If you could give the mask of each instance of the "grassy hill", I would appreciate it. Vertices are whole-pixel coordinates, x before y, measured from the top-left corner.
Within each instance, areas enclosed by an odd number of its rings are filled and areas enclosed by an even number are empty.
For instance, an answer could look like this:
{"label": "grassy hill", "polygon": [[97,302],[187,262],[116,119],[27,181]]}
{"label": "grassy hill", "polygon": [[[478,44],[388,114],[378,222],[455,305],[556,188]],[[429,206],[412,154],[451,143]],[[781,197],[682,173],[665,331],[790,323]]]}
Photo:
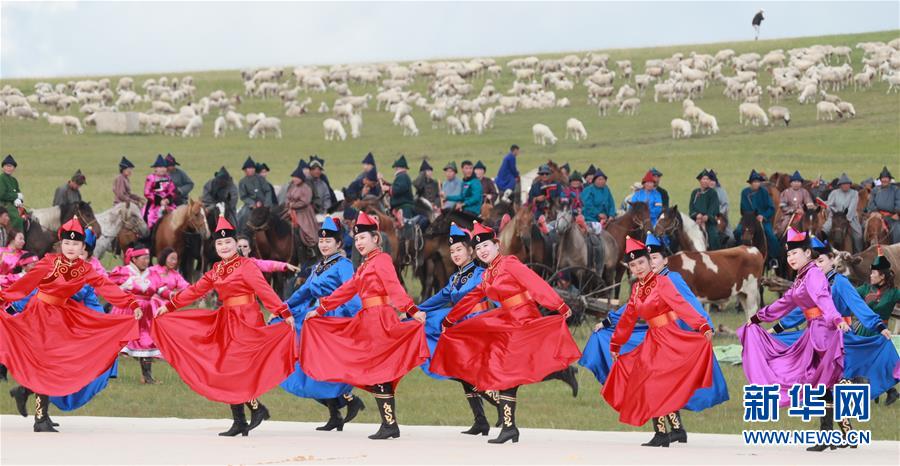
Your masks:
{"label": "grassy hill", "polygon": [[[743,127],[738,124],[737,103],[722,97],[722,85],[712,85],[696,103],[719,119],[719,135],[672,141],[669,120],[681,116],[681,103],[653,103],[652,93],[644,97],[638,116],[611,115],[602,119],[586,101],[586,89],[579,84],[572,92],[556,92],[571,99],[572,108],[524,111],[498,116],[495,128],[484,135],[449,136],[444,129],[432,130],[426,112],[413,110],[422,135],[416,138],[402,137],[400,128],[392,125],[389,113],[365,112],[362,138],[340,142],[324,142],[321,123],[325,116],[314,113],[298,118],[284,118],[280,100],[247,99],[238,110],[243,113],[254,111],[283,118],[284,139],[249,140],[245,134],[229,133],[225,139],[212,139],[213,114],[206,118],[201,137],[184,139],[159,135],[116,136],[95,134],[91,129],[81,136],[66,136],[46,123],[0,118],[0,153],[14,153],[19,162],[17,175],[30,207],[49,206],[54,191],[79,167],[89,178],[83,195],[100,207],[111,203],[111,187],[119,158],[124,154],[138,165],[134,189],[157,153],[173,152],[197,184],[194,194],[199,197],[201,185],[223,164],[235,175],[247,154],[267,163],[273,169],[273,184],[285,181],[299,158],[316,153],[327,159],[327,171],[335,187],[344,186],[359,172],[359,161],[366,152],[373,151],[384,173],[398,153],[406,154],[414,170],[426,153],[438,168],[450,160],[483,159],[492,177],[509,145],[516,142],[524,149],[518,165],[523,172],[550,158],[583,170],[592,162],[606,171],[617,202],[628,193],[628,186],[653,165],[665,173],[663,182],[674,202],[685,206],[697,172],[704,168],[715,168],[734,205],[751,168],[772,172],[800,170],[807,178],[820,174],[829,179],[845,171],[856,181],[876,175],[884,164],[900,176],[900,94],[885,95],[886,83],[878,82],[871,90],[855,92],[851,88],[837,93],[854,104],[858,113],[855,119],[817,123],[814,105],[800,105],[794,97],[784,103],[794,113],[791,127]],[[137,362],[125,360],[119,381],[79,413],[98,415],[225,417],[228,409],[193,394],[163,363],[156,369],[165,386],[139,386]],[[522,425],[587,429],[626,429],[599,396],[599,386],[590,374],[581,370],[582,392],[576,400],[557,382],[528,386],[519,392],[523,402],[519,415]],[[455,382],[436,382],[415,371],[400,385],[398,406],[401,423],[462,425],[471,421],[460,387]],[[730,47],[739,53],[825,44],[854,46],[863,41],[888,41],[900,35],[900,30],[860,34],[750,42],[692,45],[607,51],[613,60],[631,59],[640,74],[646,59],[667,57],[676,52],[712,53]],[[722,367],[731,388],[731,402],[699,414],[685,413],[688,430],[735,433],[746,427],[741,421],[741,386],[745,381],[740,367]],[[264,397],[276,419],[324,419],[325,411],[316,402],[300,401],[276,389]],[[221,88],[230,94],[244,92],[238,70],[167,74],[171,76],[193,75],[200,97]],[[876,439],[900,439],[895,406],[873,405],[873,420],[868,426]],[[534,146],[530,127],[537,122],[548,124],[561,139],[555,147]],[[583,121],[589,134],[588,141],[577,143],[563,139],[566,120],[573,116]],[[743,319],[730,311],[713,315],[716,323],[736,327]],[[3,80],[0,85],[11,84],[29,93],[36,80]],[[511,87],[513,78],[507,70],[494,84],[502,93]],[[313,112],[324,99],[331,107],[335,94],[313,94]],[[803,428],[804,424],[784,416],[778,428]],[[0,413],[14,413],[11,398],[0,397]],[[360,417],[367,422],[376,422],[376,410],[371,407]],[[585,326],[575,330],[579,342],[585,341],[590,330]],[[377,93],[376,87],[353,87],[354,94]],[[854,49],[853,66],[859,72],[861,51]],[[716,344],[736,343],[733,337],[716,336]],[[761,86],[769,84],[768,74],[761,73]],[[423,91],[426,83],[420,80],[412,89]],[[476,79],[475,89],[480,91],[484,79]],[[149,76],[133,76],[138,84]],[[510,58],[497,58],[504,65]],[[761,106],[771,105],[766,97]]]}

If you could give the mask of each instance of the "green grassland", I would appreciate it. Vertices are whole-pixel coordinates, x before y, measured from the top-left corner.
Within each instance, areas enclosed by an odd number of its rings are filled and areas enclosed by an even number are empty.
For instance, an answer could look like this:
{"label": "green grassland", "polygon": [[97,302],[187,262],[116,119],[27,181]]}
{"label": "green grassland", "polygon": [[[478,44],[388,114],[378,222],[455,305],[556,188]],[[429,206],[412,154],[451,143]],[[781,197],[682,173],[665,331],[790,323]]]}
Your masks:
{"label": "green grassland", "polygon": [[[799,170],[806,176],[834,177],[845,171],[856,181],[876,175],[883,164],[900,174],[900,94],[886,94],[887,83],[879,81],[870,90],[855,92],[850,88],[836,93],[858,110],[856,118],[830,122],[816,122],[814,105],[799,105],[795,96],[782,103],[793,112],[791,127],[743,127],[738,124],[737,102],[724,98],[721,84],[711,85],[695,103],[718,118],[720,134],[672,141],[669,120],[681,116],[681,103],[653,103],[652,91],[643,97],[639,115],[598,117],[595,107],[586,104],[586,89],[579,84],[572,92],[556,92],[571,99],[572,108],[522,111],[497,117],[495,128],[482,135],[449,136],[444,129],[432,130],[427,113],[417,108],[413,113],[422,135],[402,138],[400,128],[391,125],[391,114],[374,111],[374,98],[364,116],[363,137],[339,142],[324,142],[321,123],[325,116],[314,113],[297,118],[284,118],[280,100],[246,99],[237,111],[244,113],[255,111],[282,118],[283,139],[249,140],[244,133],[228,133],[224,139],[212,138],[213,113],[206,117],[201,137],[187,139],[159,135],[101,136],[88,128],[85,134],[66,136],[43,121],[21,121],[5,117],[0,120],[0,152],[14,154],[19,161],[17,175],[30,208],[48,207],[54,190],[79,167],[88,177],[82,193],[100,211],[111,203],[111,188],[119,157],[125,155],[138,165],[132,188],[139,191],[142,177],[157,153],[173,152],[197,184],[193,196],[199,196],[202,185],[222,164],[236,175],[245,156],[269,163],[273,184],[284,182],[299,159],[315,153],[327,159],[326,169],[334,187],[345,186],[358,172],[363,154],[372,150],[388,180],[390,163],[399,154],[406,154],[414,171],[425,154],[438,167],[451,160],[483,159],[492,177],[510,143],[522,145],[519,167],[523,172],[548,159],[570,163],[582,172],[591,162],[606,171],[617,202],[628,193],[628,186],[653,165],[665,173],[663,183],[675,203],[686,207],[695,174],[704,168],[715,168],[732,201],[732,221],[736,220],[738,195],[751,168],[770,172]],[[96,400],[76,413],[87,415],[203,417],[227,417],[227,408],[193,394],[164,362],[154,366],[162,385],[140,386],[137,362],[123,358],[119,377]],[[599,396],[599,385],[587,371],[580,371],[581,393],[575,400],[561,382],[540,383],[521,389],[519,419],[522,426],[614,430],[627,429]],[[433,381],[416,369],[399,385],[398,408],[400,423],[462,425],[472,421],[458,383]],[[635,75],[642,72],[645,59],[667,57],[676,52],[714,53],[728,47],[739,53],[801,47],[816,44],[851,45],[865,41],[888,41],[900,35],[900,30],[851,35],[604,51],[614,60],[632,59]],[[740,367],[723,367],[732,400],[706,412],[683,414],[689,431],[736,433],[747,426],[742,421],[741,387],[745,380]],[[277,420],[324,420],[325,409],[313,401],[296,399],[277,388],[263,397]],[[238,70],[165,74],[171,76],[193,75],[198,98],[220,88],[230,94],[244,92]],[[900,439],[896,406],[873,405],[873,419],[868,425],[876,439]],[[533,144],[530,127],[539,122],[549,125],[560,139],[556,146],[541,147]],[[583,121],[590,136],[580,143],[564,140],[565,121],[572,116]],[[742,323],[742,316],[730,310],[712,315],[716,323],[734,328]],[[29,94],[35,81],[61,82],[67,79],[2,80]],[[494,84],[502,93],[511,87],[513,78],[507,70]],[[324,99],[331,107],[335,94],[313,94],[312,112]],[[783,414],[777,428],[795,428],[805,425]],[[15,412],[11,398],[0,396],[0,413]],[[574,329],[578,343],[586,341],[590,330],[587,325]],[[362,421],[375,423],[378,415],[371,407],[360,416]],[[734,337],[716,336],[715,345],[737,343]],[[354,87],[353,94],[377,93],[376,87]],[[859,72],[861,51],[854,48],[853,67]],[[419,79],[412,89],[424,92],[426,83]],[[769,75],[760,72],[760,85],[769,85]],[[476,92],[482,87],[484,78],[474,79]],[[145,79],[149,76],[134,76],[137,86]],[[410,291],[415,296],[419,285],[413,284]],[[769,107],[768,97],[760,105]]]}

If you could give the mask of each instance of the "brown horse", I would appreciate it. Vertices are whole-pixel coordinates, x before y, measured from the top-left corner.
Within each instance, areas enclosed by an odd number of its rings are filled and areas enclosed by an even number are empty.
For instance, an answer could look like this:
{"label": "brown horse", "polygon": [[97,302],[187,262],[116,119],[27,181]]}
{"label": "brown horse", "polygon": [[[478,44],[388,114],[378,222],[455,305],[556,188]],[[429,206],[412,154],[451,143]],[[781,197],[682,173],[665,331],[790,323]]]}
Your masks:
{"label": "brown horse", "polygon": [[550,255],[545,249],[546,245],[543,236],[536,225],[530,204],[524,204],[516,209],[516,214],[512,219],[500,232],[498,236],[500,243],[501,254],[508,255],[514,255],[526,264],[540,264],[550,269],[546,261]]}
{"label": "brown horse", "polygon": [[56,232],[47,230],[43,228],[37,218],[29,216],[23,219],[23,223],[25,242],[25,250],[32,252],[40,256],[52,251],[58,240]]}
{"label": "brown horse", "polygon": [[616,249],[612,254],[615,258],[617,266],[614,280],[615,288],[613,292],[613,298],[619,295],[621,281],[626,271],[626,267],[622,261],[625,251],[625,240],[627,235],[637,239],[643,240],[647,232],[653,228],[650,218],[649,208],[647,204],[643,202],[635,202],[630,204],[630,208],[626,213],[611,220],[606,225],[605,230],[612,236],[616,243]]}
{"label": "brown horse", "polygon": [[422,266],[416,271],[422,286],[421,296],[423,300],[436,293],[448,281],[455,267],[450,258],[449,249],[449,230],[452,222],[461,228],[471,230],[474,218],[463,212],[446,210],[433,221],[423,233]]}
{"label": "brown horse", "polygon": [[869,213],[865,220],[863,235],[864,245],[867,247],[880,244],[890,244],[890,233],[888,225],[881,213],[876,211]]}
{"label": "brown horse", "polygon": [[182,205],[167,213],[153,226],[151,233],[151,254],[155,255],[167,247],[173,248],[181,260],[180,269],[183,276],[189,281],[193,281],[194,272],[197,268],[191,259],[197,254],[188,254],[188,249],[199,251],[201,247],[199,243],[194,247],[188,238],[192,234],[204,239],[209,238],[210,230],[206,223],[205,212],[202,203],[189,199],[187,204]]}
{"label": "brown horse", "polygon": [[832,213],[832,220],[831,231],[829,237],[829,241],[832,247],[838,250],[845,251],[853,253],[853,242],[851,232],[851,226],[847,217],[848,213],[846,209],[839,212]]}
{"label": "brown horse", "polygon": [[98,238],[102,235],[102,229],[100,224],[97,220],[89,202],[79,201],[60,205],[60,215],[61,225],[64,224],[72,218],[77,215],[83,228],[90,227]]}
{"label": "brown horse", "polygon": [[670,250],[673,254],[681,251],[692,252],[706,250],[706,239],[704,233],[697,224],[678,210],[678,206],[676,205],[670,208],[664,209],[657,221],[653,231],[657,237],[662,238],[667,236],[671,241]]}

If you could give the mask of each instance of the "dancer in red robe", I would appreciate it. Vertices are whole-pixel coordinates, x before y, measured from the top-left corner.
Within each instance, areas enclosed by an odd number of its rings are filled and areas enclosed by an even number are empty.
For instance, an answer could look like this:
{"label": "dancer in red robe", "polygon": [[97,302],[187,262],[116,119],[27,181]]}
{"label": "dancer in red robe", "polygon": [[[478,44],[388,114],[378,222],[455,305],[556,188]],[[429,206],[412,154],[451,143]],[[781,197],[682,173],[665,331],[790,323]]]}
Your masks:
{"label": "dancer in red robe", "polygon": [[[648,419],[653,419],[654,437],[642,446],[669,447],[670,438],[666,430],[666,418],[670,416],[674,420],[673,427],[677,429],[681,423],[676,411],[685,406],[696,390],[712,386],[713,367],[712,331],[708,323],[679,293],[669,277],[658,275],[652,272],[648,250],[642,242],[626,237],[626,258],[632,275],[639,278],[632,288],[628,303],[612,337],[609,350],[615,362],[604,386],[602,394],[612,408],[620,413],[620,422],[641,427]],[[638,317],[646,321],[649,327],[644,341],[629,353],[619,356],[620,348],[630,337]],[[679,318],[700,333],[685,331],[678,324]]]}
{"label": "dancer in red robe", "polygon": [[[270,416],[267,408],[256,399],[287,378],[293,371],[296,358],[295,332],[290,311],[268,284],[253,260],[237,255],[236,231],[224,216],[220,216],[215,232],[215,248],[221,260],[195,284],[175,294],[159,312],[151,330],[152,337],[163,356],[194,391],[211,400],[230,404],[234,421],[230,429],[218,435],[223,436],[245,436]],[[196,301],[212,290],[216,291],[224,304],[218,310],[194,309],[165,314]],[[286,325],[266,326],[257,299],[272,313],[285,319]],[[248,426],[244,410],[244,402],[251,409],[251,419]]]}
{"label": "dancer in red robe", "polygon": [[[516,394],[519,386],[541,381],[550,374],[567,369],[569,365],[580,358],[581,353],[566,325],[566,319],[572,312],[551,286],[513,256],[502,256],[499,251],[499,244],[492,229],[476,223],[473,230],[473,243],[478,258],[489,266],[484,272],[481,283],[458,302],[443,321],[445,331],[439,340],[431,364],[431,370],[436,373],[468,382],[479,390],[499,390],[502,416],[502,432],[488,443],[517,442],[520,434],[515,424]],[[485,298],[500,304],[498,309],[461,321],[468,314]],[[537,308],[539,304],[558,314],[543,317]]]}
{"label": "dancer in red robe", "polygon": [[415,320],[401,322],[394,308],[411,317],[419,311],[399,281],[390,255],[381,251],[380,244],[381,239],[376,219],[361,211],[353,229],[355,245],[364,260],[351,279],[336,289],[330,296],[321,298],[319,307],[305,315],[308,320],[320,316],[335,309],[358,295],[362,302],[362,309],[353,318],[312,319],[303,325],[301,341],[300,364],[308,375],[317,380],[346,383],[373,392],[379,408],[382,422],[379,429],[370,439],[398,438],[400,433],[396,417],[394,393],[398,381],[411,370],[425,362],[430,355],[423,324]]}
{"label": "dancer in red robe", "polygon": [[[0,291],[0,309],[4,309],[12,302],[24,298],[37,288],[35,299],[31,299],[22,314],[14,317],[0,310],[0,363],[5,364],[18,382],[36,394],[34,432],[56,432],[48,416],[49,396],[64,396],[77,392],[108,369],[125,343],[138,337],[138,321],[142,314],[133,296],[121,290],[80,258],[84,246],[84,231],[76,216],[61,227],[59,233],[61,254],[48,254],[11,286]],[[81,290],[85,284],[92,286],[98,294],[114,305],[133,310],[131,315],[108,315],[100,314],[68,298]]]}

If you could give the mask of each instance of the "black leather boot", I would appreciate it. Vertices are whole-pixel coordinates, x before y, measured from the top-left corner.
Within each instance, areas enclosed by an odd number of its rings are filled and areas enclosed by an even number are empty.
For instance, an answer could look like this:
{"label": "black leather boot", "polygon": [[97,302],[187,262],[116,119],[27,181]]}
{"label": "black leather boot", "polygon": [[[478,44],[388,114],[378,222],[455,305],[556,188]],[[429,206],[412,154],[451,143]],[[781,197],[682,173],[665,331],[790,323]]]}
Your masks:
{"label": "black leather boot", "polygon": [[885,406],[889,406],[895,402],[900,398],[900,394],[895,387],[891,387],[887,392]]}
{"label": "black leather boot", "polygon": [[500,403],[503,415],[502,418],[502,428],[500,433],[497,438],[489,440],[488,443],[495,444],[502,444],[510,440],[514,443],[519,442],[519,431],[515,424],[516,396],[518,386],[514,388],[500,391]]}
{"label": "black leather boot", "polygon": [[247,429],[249,431],[254,429],[260,425],[264,420],[268,420],[270,418],[270,414],[266,407],[256,399],[253,399],[245,404],[250,408],[251,413],[251,417],[249,425]]}
{"label": "black leather boot", "polygon": [[666,431],[666,420],[667,416],[659,416],[661,417],[652,418],[651,421],[653,425],[654,435],[649,442],[641,444],[642,446],[655,447],[669,447],[670,439],[669,441],[669,436]]}
{"label": "black leather boot", "polygon": [[490,426],[484,414],[482,401],[480,395],[475,391],[473,386],[467,383],[462,382],[466,398],[473,413],[474,419],[474,423],[470,429],[461,432],[462,434],[475,435],[483,435],[485,436],[489,434]]}
{"label": "black leather boot", "polygon": [[351,422],[357,416],[359,412],[365,410],[366,406],[361,398],[352,394],[353,393],[350,393],[343,395],[343,396],[346,401],[347,407],[347,413],[343,420],[344,424]]}
{"label": "black leather boot", "polygon": [[[820,431],[828,431],[833,430],[833,406],[826,404],[826,415],[820,418]],[[812,452],[821,452],[828,449],[833,449],[837,447],[827,444],[819,444],[808,447],[806,450]]]}
{"label": "black leather boot", "polygon": [[34,432],[58,432],[53,426],[48,414],[49,406],[49,397],[46,395],[40,395],[36,394],[34,424],[33,428]]}
{"label": "black leather boot", "polygon": [[676,411],[666,416],[672,431],[669,432],[669,443],[687,443],[687,433],[683,425],[680,415],[680,411]]}
{"label": "black leather boot", "polygon": [[565,369],[552,373],[544,378],[544,381],[553,380],[558,380],[562,381],[571,387],[572,391],[573,397],[577,397],[579,386],[578,381],[576,376],[577,372],[577,368],[574,366],[570,366]]}
{"label": "black leather boot", "polygon": [[152,377],[152,363],[151,358],[145,357],[140,357],[139,361],[141,369],[142,377],[141,383],[146,384],[155,384],[159,383]]}
{"label": "black leather boot", "polygon": [[369,439],[378,440],[396,438],[400,437],[400,432],[396,417],[396,409],[393,387],[388,383],[376,385],[374,388],[374,396],[379,409],[380,415],[382,422],[378,430],[375,434],[368,436]]}
{"label": "black leather boot", "polygon": [[247,425],[243,404],[233,404],[235,405],[230,405],[233,417],[233,423],[230,429],[217,435],[221,436],[226,436],[233,437],[239,434],[242,436],[247,436],[249,431]]}
{"label": "black leather boot", "polygon": [[340,413],[338,406],[340,401],[336,398],[326,399],[324,404],[327,406],[329,413],[329,419],[325,425],[316,428],[317,431],[331,431],[335,429],[342,432],[344,424],[344,420]]}
{"label": "black leather boot", "polygon": [[502,423],[503,414],[498,391],[484,391],[482,392],[477,392],[481,395],[482,399],[486,401],[497,409],[497,420],[494,427],[501,427]]}
{"label": "black leather boot", "polygon": [[1,364],[0,365],[0,381],[5,382],[9,381],[8,380],[8,371],[6,366]]}
{"label": "black leather boot", "polygon": [[23,386],[17,386],[9,390],[9,393],[12,398],[14,398],[16,404],[17,410],[23,417],[28,417],[27,407],[28,397],[32,394],[31,390],[30,390]]}

